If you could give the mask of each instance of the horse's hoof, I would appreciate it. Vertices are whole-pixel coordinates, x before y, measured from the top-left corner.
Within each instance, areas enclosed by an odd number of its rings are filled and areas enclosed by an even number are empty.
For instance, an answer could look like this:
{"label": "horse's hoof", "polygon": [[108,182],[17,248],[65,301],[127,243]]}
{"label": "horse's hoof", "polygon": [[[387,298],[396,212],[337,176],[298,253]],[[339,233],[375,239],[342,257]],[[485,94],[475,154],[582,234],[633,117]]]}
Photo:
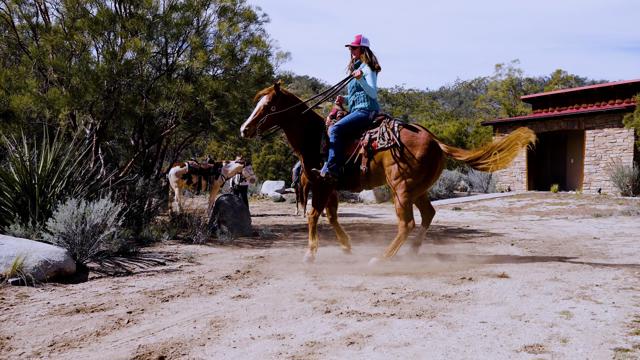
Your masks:
{"label": "horse's hoof", "polygon": [[314,254],[309,251],[304,255],[303,262],[308,264],[316,262],[315,261],[315,254]]}
{"label": "horse's hoof", "polygon": [[371,258],[368,264],[370,266],[375,266],[381,262],[382,261],[381,259],[377,257],[372,257],[374,258]]}
{"label": "horse's hoof", "polygon": [[348,255],[352,255],[352,251],[349,247],[349,249],[343,248],[342,249],[343,254]]}

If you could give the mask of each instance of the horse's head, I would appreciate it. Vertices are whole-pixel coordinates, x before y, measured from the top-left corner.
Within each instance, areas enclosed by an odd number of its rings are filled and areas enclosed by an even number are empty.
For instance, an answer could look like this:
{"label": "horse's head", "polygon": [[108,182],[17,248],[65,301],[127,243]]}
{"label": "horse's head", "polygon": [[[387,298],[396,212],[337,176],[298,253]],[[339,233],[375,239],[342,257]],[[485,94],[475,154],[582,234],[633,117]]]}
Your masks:
{"label": "horse's head", "polygon": [[249,183],[253,185],[257,182],[257,178],[254,172],[251,164],[246,164],[248,165],[245,165],[242,171],[242,175]]}
{"label": "horse's head", "polygon": [[292,94],[281,88],[280,83],[278,82],[273,85],[264,89],[257,93],[255,99],[257,102],[256,106],[250,116],[242,125],[240,129],[241,136],[245,138],[251,138],[268,132],[282,125],[283,120],[290,114],[281,111],[295,105],[294,99],[299,102],[300,100]]}
{"label": "horse's head", "polygon": [[244,161],[237,161],[233,160],[235,161],[225,161],[222,167],[221,173],[226,179],[230,178],[243,171],[243,169],[245,165]]}

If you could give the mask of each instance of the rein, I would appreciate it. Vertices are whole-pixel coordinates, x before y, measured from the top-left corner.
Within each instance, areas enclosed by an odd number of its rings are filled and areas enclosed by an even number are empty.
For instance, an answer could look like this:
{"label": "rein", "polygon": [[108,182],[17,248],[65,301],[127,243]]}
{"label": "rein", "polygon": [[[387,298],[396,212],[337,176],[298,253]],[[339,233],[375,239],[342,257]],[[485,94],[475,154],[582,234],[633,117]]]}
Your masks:
{"label": "rein", "polygon": [[279,111],[274,112],[267,114],[261,119],[257,123],[258,134],[262,133],[264,138],[271,135],[280,129],[280,126],[276,124],[265,130],[261,131],[259,130],[262,124],[266,121],[269,116],[271,116],[286,112],[299,106],[304,105],[316,99],[321,98],[311,106],[300,113],[303,114],[332,97],[342,90],[353,77],[351,74],[334,85],[308,99]]}

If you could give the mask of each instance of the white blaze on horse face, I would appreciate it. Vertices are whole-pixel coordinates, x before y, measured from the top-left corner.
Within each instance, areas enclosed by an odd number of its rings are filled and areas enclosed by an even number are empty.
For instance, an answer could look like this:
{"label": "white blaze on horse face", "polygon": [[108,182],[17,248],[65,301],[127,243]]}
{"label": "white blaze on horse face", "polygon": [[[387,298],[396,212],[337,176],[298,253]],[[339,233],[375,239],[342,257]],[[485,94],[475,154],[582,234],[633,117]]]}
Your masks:
{"label": "white blaze on horse face", "polygon": [[252,113],[249,117],[242,125],[240,129],[241,135],[241,137],[246,137],[250,134],[247,134],[248,126],[253,125],[252,123],[255,121],[255,117],[266,104],[270,101],[270,96],[268,95],[264,95],[258,102]]}
{"label": "white blaze on horse face", "polygon": [[244,166],[243,163],[239,163],[235,161],[230,161],[224,165],[222,169],[222,174],[223,174],[225,178],[229,178],[241,172]]}

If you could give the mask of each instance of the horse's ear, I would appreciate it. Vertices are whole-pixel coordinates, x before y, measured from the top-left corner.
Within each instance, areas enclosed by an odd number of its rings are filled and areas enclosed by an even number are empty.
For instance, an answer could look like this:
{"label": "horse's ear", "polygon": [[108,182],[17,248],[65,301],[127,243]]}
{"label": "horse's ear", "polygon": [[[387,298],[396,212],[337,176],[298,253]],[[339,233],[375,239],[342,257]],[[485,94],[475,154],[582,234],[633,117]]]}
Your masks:
{"label": "horse's ear", "polygon": [[279,80],[274,83],[274,89],[276,93],[280,93],[281,89],[281,84],[282,84],[281,80]]}

